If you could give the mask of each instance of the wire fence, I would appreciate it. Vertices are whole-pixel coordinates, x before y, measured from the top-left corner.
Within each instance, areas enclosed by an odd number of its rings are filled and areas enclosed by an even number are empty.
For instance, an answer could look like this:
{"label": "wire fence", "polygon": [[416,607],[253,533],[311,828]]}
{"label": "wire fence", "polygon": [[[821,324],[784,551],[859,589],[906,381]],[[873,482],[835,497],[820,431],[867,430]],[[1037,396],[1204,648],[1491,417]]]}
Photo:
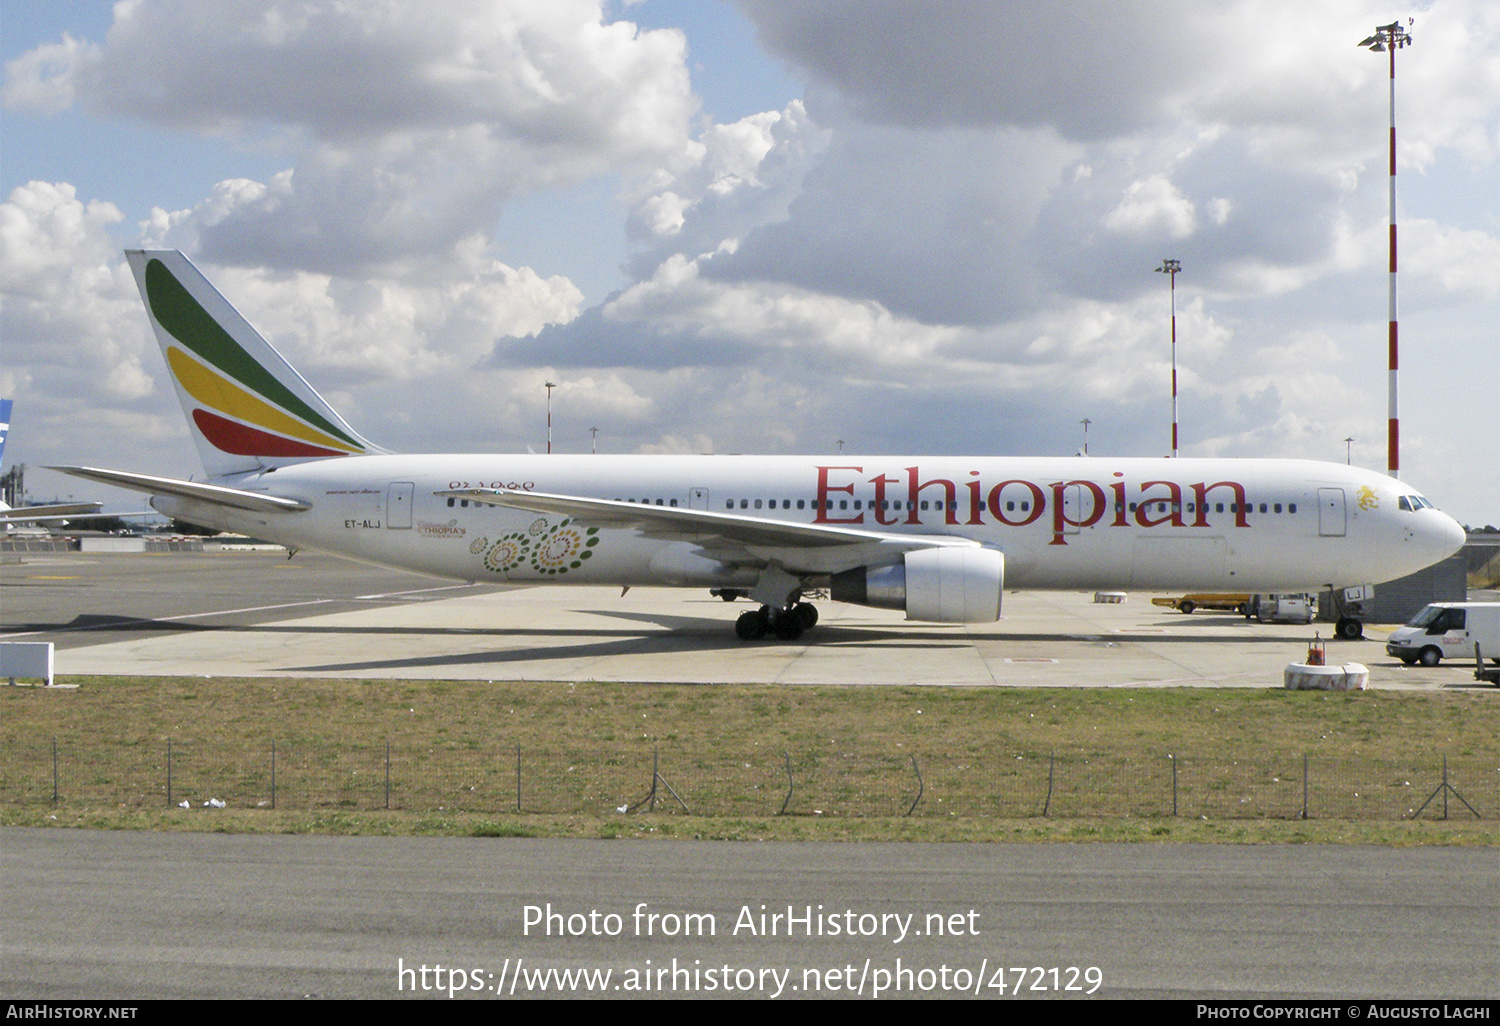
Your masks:
{"label": "wire fence", "polygon": [[0,803],[142,807],[222,805],[230,808],[381,810],[600,815],[645,810],[719,816],[954,817],[1028,818],[1204,817],[1211,819],[1331,819],[1492,818],[1500,809],[1500,766],[1477,758],[1380,759],[1310,753],[1127,753],[1081,749],[973,754],[827,751],[761,751],[737,756],[665,746],[627,749],[451,745],[350,747],[345,745],[275,742],[248,748],[186,740],[95,745],[55,740],[9,745],[0,755]]}

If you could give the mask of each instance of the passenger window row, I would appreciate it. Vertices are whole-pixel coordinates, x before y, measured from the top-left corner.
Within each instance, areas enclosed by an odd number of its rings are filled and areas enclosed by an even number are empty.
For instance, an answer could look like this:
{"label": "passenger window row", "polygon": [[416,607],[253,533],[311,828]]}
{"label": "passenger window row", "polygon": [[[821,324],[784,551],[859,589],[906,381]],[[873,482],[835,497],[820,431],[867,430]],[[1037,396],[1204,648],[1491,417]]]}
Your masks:
{"label": "passenger window row", "polygon": [[[1132,513],[1143,507],[1146,512],[1151,512],[1154,506],[1156,513],[1165,513],[1170,508],[1173,513],[1185,512],[1198,513],[1197,504],[1193,502],[1183,504],[1157,501],[1144,503],[1132,502],[1128,504],[1128,510]],[[1297,513],[1297,503],[1270,503],[1262,502],[1258,506],[1259,513]],[[1221,503],[1212,504],[1204,503],[1202,512],[1231,513],[1240,512],[1237,502]],[[1257,503],[1246,503],[1244,511],[1248,513],[1257,511]],[[1114,509],[1118,513],[1124,511],[1118,502]]]}
{"label": "passenger window row", "polygon": [[[725,499],[725,509],[776,509],[819,510],[818,500],[762,499]],[[1127,509],[1132,513],[1143,507],[1149,513],[1154,505],[1156,513],[1197,512],[1196,503],[1130,502]],[[878,509],[875,500],[841,499],[836,504],[830,500],[826,505],[829,510],[836,508],[840,511]],[[1297,503],[1261,503],[1257,505],[1259,513],[1297,514]],[[618,497],[613,500],[648,505],[679,507],[678,499]],[[921,511],[956,511],[959,503],[923,500],[914,506]],[[1430,502],[1419,496],[1400,496],[1399,505],[1404,511],[1433,506]],[[877,505],[880,510],[911,511],[914,503],[901,500],[884,500]],[[1015,501],[1010,499],[1005,506],[1007,512],[1028,512],[1032,506],[1029,500]],[[1239,512],[1239,503],[1212,503],[1212,513]],[[448,497],[447,507],[470,508],[470,500]],[[1257,503],[1245,503],[1245,512],[1256,512]],[[1125,512],[1119,504],[1115,503],[1115,513]],[[487,504],[475,500],[472,505],[476,508]],[[1204,513],[1209,512],[1209,504],[1204,503]]]}

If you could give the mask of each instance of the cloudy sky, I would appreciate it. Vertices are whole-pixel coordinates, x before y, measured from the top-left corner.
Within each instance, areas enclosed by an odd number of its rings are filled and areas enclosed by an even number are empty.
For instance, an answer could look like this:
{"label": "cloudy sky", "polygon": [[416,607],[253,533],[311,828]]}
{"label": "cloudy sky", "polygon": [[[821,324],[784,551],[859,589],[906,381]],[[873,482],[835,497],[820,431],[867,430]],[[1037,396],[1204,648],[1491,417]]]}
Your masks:
{"label": "cloudy sky", "polygon": [[[181,247],[364,435],[399,451],[522,451],[545,446],[545,381],[554,380],[555,448],[615,452],[834,452],[1075,454],[1088,417],[1091,455],[1166,455],[1170,445],[1169,294],[1161,260],[1180,259],[1177,293],[1183,455],[1344,458],[1385,469],[1387,62],[1355,44],[1380,24],[1410,17],[1414,45],[1398,55],[1402,476],[1464,522],[1500,524],[1500,6],[1491,1],[1283,0],[944,0],[548,0],[57,0],[3,6],[3,163],[0,167],[0,393],[16,399],[8,462],[89,464],[186,477],[196,459],[121,249]],[[82,494],[90,485],[32,469],[33,498]]]}

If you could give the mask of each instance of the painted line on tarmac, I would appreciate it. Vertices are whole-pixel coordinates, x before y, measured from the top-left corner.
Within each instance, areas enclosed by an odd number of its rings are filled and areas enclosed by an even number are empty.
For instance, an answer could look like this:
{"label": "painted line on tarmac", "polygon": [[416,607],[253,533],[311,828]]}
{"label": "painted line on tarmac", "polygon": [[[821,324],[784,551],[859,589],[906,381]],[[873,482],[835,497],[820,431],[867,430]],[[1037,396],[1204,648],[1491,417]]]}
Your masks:
{"label": "painted line on tarmac", "polygon": [[356,596],[356,600],[380,600],[410,596],[421,595],[433,592],[439,592],[476,587],[478,582],[471,582],[402,591]]}
{"label": "painted line on tarmac", "polygon": [[[165,617],[140,618],[139,623],[167,623],[208,617],[223,616],[346,602],[373,601],[469,587],[473,585],[461,584],[398,592],[358,596],[350,598],[324,598],[288,603],[274,604],[225,610],[216,610]],[[89,624],[56,628],[47,630],[0,634],[0,638],[20,638],[39,635],[86,631],[119,629],[119,621],[106,624]]]}

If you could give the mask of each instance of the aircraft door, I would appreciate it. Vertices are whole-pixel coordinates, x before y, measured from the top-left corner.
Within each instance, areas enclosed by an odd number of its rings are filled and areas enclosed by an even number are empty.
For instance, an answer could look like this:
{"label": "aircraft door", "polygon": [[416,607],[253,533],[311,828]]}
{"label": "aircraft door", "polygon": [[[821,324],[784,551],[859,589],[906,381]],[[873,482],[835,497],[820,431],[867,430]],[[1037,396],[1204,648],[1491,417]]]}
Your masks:
{"label": "aircraft door", "polygon": [[414,494],[414,482],[392,482],[389,486],[387,495],[386,526],[390,529],[410,529],[412,525],[412,505]]}
{"label": "aircraft door", "polygon": [[690,509],[708,510],[709,506],[709,490],[706,488],[695,488],[690,489],[688,505]]}
{"label": "aircraft door", "polygon": [[1319,535],[1326,537],[1343,537],[1346,533],[1346,517],[1345,494],[1342,488],[1319,488]]}
{"label": "aircraft door", "polygon": [[1086,518],[1082,511],[1083,507],[1082,485],[1068,485],[1064,490],[1063,531],[1064,535],[1078,535],[1081,531],[1080,525]]}

